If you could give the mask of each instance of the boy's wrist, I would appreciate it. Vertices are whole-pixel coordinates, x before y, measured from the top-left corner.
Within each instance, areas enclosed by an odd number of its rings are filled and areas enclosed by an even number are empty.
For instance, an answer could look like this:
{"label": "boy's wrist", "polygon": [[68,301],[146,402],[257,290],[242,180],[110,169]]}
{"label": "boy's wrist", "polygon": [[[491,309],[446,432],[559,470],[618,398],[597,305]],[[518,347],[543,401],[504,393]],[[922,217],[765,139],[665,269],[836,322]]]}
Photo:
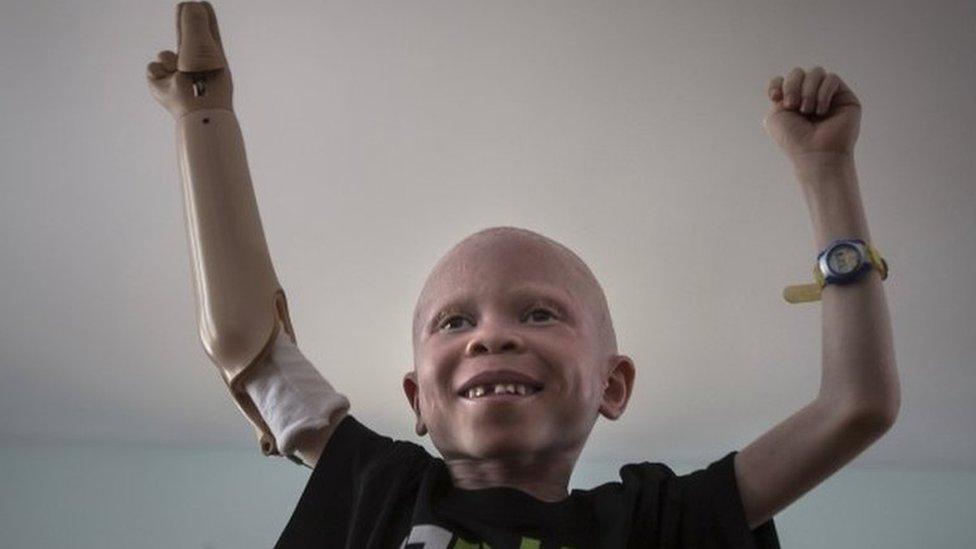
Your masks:
{"label": "boy's wrist", "polygon": [[808,211],[814,228],[817,252],[822,251],[830,242],[842,238],[859,238],[870,244],[872,243],[868,229],[863,203],[860,193],[855,163],[851,156],[824,154],[795,159],[794,170],[808,207]]}

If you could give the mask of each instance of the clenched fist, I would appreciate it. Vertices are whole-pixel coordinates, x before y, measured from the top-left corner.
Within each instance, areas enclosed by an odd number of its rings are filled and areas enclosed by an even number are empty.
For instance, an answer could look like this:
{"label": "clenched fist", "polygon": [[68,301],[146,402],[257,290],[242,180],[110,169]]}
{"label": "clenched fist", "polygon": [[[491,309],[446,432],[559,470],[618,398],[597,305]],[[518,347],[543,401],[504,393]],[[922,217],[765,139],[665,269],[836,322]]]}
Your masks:
{"label": "clenched fist", "polygon": [[232,83],[230,71],[224,54],[215,14],[209,2],[180,2],[176,7],[177,53],[167,50],[158,53],[158,60],[147,65],[147,80],[153,97],[177,119],[192,111],[203,109],[223,108],[232,111]]}
{"label": "clenched fist", "polygon": [[857,97],[839,76],[817,66],[807,71],[796,66],[786,77],[776,76],[770,80],[767,91],[772,104],[763,121],[763,126],[781,149],[794,162],[806,157],[837,158],[851,157],[859,134],[861,114],[861,105]]}

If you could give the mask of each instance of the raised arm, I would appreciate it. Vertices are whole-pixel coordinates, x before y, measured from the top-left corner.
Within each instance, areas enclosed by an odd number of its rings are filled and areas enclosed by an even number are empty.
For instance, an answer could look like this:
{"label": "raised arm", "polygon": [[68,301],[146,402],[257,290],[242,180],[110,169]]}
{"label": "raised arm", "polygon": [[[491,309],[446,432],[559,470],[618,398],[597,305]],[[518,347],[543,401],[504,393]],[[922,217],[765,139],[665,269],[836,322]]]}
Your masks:
{"label": "raised arm", "polygon": [[[829,284],[797,302],[822,300],[822,377],[819,395],[809,404],[756,439],[734,456],[735,474],[749,528],[758,527],[838,471],[876,442],[893,426],[900,407],[900,384],[897,373],[890,320],[879,270],[873,268],[849,284]],[[860,195],[853,154],[860,127],[861,102],[842,79],[818,66],[808,71],[795,67],[785,80],[781,75],[771,79],[768,90],[772,104],[763,125],[792,162],[814,224],[816,252],[835,240],[857,238],[872,244]]]}
{"label": "raised arm", "polygon": [[274,436],[242,384],[250,369],[269,355],[279,330],[283,330],[294,344],[296,339],[289,317],[285,294],[276,277],[269,254],[248,169],[241,130],[232,106],[232,82],[212,6],[207,2],[180,2],[176,7],[178,53],[160,51],[158,62],[149,63],[147,76],[152,94],[176,119],[177,146],[196,299],[199,336],[208,357],[215,363],[237,406],[253,425],[264,455],[280,455]]}

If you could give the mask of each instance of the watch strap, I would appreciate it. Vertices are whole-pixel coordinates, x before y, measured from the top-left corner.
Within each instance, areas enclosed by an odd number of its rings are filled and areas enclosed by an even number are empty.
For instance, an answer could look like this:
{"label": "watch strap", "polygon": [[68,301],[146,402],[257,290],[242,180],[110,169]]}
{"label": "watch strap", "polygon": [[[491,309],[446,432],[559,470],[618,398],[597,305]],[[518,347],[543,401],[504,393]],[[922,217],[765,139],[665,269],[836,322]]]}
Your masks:
{"label": "watch strap", "polygon": [[[786,287],[783,292],[783,296],[786,301],[790,303],[799,303],[817,301],[821,299],[822,290],[826,285],[824,277],[819,267],[819,263],[815,263],[813,272],[815,283],[800,285],[794,285]],[[878,271],[883,281],[888,277],[888,266],[881,254],[876,248],[869,244],[864,244],[868,252],[868,257],[874,268]]]}

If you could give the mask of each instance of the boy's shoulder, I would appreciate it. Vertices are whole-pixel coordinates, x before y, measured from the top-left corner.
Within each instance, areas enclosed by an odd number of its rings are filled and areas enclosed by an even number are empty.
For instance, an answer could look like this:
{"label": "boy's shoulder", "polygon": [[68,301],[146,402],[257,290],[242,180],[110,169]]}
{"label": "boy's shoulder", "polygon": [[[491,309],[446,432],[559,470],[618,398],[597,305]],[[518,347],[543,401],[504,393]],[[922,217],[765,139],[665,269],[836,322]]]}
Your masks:
{"label": "boy's shoulder", "polygon": [[342,417],[323,449],[319,462],[329,460],[328,465],[338,467],[349,472],[355,471],[361,474],[371,468],[381,467],[385,464],[390,466],[399,467],[420,462],[429,462],[437,459],[422,446],[409,441],[395,439],[377,432],[360,421],[352,414],[347,412]]}

